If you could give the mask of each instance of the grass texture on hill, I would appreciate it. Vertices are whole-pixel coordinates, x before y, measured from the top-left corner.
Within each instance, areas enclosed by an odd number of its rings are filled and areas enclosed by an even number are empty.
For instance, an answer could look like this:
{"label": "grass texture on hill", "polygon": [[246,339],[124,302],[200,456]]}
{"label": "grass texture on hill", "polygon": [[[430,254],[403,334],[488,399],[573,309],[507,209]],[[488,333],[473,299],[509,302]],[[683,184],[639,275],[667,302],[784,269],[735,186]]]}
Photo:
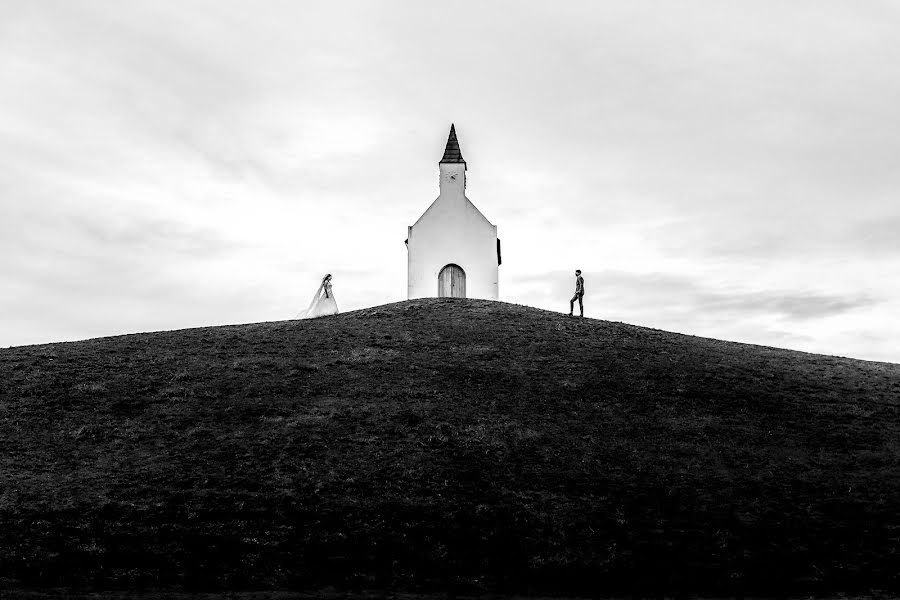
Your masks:
{"label": "grass texture on hill", "polygon": [[582,320],[523,306],[476,300],[429,299],[404,302],[319,319],[160,332],[0,350],[0,587],[108,589],[345,589],[582,595],[629,593],[780,594],[900,589],[900,365],[854,360],[699,338],[598,320]]}

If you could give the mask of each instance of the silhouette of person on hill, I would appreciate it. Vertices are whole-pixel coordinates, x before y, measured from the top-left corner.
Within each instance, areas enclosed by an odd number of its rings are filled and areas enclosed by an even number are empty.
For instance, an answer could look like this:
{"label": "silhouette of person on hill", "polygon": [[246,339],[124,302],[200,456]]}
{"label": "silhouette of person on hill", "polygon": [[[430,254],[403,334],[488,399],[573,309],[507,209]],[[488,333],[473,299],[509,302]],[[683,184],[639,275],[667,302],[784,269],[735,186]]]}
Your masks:
{"label": "silhouette of person on hill", "polygon": [[313,318],[321,316],[337,314],[339,311],[333,294],[331,281],[332,275],[326,274],[321,283],[308,309],[303,313],[301,313],[300,318]]}
{"label": "silhouette of person on hill", "polygon": [[574,302],[577,300],[579,304],[580,312],[580,317],[584,316],[583,306],[584,286],[584,280],[581,274],[581,270],[575,270],[576,281],[575,292],[570,301],[570,311],[569,316],[573,316],[574,308]]}

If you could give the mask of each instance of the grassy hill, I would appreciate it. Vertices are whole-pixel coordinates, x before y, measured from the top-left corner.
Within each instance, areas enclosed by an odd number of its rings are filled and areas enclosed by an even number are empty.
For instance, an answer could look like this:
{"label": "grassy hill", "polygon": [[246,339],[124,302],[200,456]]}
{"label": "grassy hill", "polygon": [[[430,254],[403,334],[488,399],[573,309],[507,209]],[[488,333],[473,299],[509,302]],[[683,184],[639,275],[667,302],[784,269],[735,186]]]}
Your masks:
{"label": "grassy hill", "polygon": [[598,320],[580,320],[532,308],[487,301],[432,299],[398,303],[315,320],[192,329],[0,350],[0,588],[79,587],[83,589],[341,589],[589,595],[625,593],[776,594],[900,589],[900,365],[847,359],[699,338]]}

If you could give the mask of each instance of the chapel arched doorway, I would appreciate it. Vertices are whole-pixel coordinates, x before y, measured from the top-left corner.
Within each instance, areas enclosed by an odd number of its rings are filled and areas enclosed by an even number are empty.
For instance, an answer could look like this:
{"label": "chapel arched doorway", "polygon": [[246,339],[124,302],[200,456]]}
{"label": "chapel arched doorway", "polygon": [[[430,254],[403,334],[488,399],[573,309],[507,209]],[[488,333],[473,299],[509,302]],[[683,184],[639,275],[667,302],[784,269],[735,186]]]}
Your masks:
{"label": "chapel arched doorway", "polygon": [[447,297],[466,298],[466,276],[464,270],[456,264],[447,264],[440,272],[438,276],[438,297]]}

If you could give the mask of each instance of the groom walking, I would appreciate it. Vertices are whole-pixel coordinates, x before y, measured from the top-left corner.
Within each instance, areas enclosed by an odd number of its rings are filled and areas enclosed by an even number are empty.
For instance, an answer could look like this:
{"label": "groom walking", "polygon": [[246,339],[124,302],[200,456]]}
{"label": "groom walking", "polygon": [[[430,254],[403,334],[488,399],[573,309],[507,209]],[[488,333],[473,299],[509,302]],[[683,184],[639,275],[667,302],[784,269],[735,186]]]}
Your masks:
{"label": "groom walking", "polygon": [[580,316],[584,317],[583,310],[584,280],[581,274],[581,270],[575,270],[576,280],[575,292],[570,301],[570,311],[569,316],[573,316],[574,306],[574,301],[578,300],[580,311]]}

